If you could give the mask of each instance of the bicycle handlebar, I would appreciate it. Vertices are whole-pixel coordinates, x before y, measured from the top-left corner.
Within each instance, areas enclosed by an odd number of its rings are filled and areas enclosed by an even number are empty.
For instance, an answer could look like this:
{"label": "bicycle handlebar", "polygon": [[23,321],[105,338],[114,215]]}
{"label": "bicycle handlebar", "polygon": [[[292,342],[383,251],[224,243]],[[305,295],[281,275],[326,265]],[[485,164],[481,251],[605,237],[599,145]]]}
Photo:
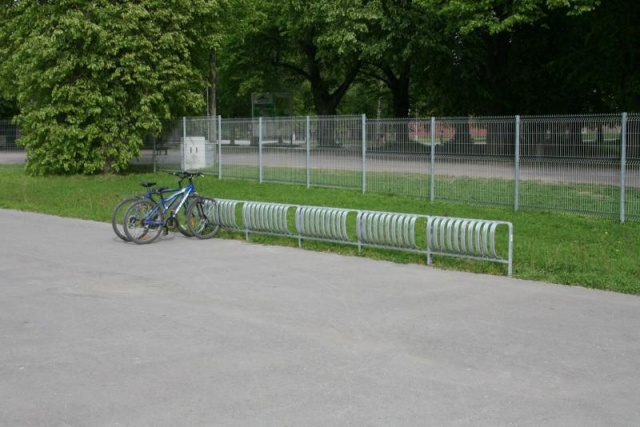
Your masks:
{"label": "bicycle handlebar", "polygon": [[184,179],[188,178],[190,179],[194,177],[204,177],[204,174],[199,172],[177,171],[179,172],[170,172],[169,174],[173,175],[181,179],[181,180]]}

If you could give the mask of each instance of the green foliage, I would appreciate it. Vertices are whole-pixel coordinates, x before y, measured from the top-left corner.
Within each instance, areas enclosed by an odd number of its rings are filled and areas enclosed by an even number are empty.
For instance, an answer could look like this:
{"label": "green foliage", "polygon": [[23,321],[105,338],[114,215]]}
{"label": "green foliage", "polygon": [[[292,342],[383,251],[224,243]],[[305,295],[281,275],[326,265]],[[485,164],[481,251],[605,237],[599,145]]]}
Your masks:
{"label": "green foliage", "polygon": [[[237,85],[244,95],[252,90],[259,91],[276,89],[291,91],[291,87],[307,87],[312,98],[314,111],[320,115],[336,115],[338,105],[354,81],[361,66],[362,39],[368,30],[368,13],[359,0],[327,0],[312,2],[297,0],[265,0],[256,3],[257,14],[248,18],[249,24],[244,26],[244,32],[236,34],[229,42],[233,47],[232,58],[226,60],[226,67],[233,73],[243,73],[245,87]],[[274,85],[274,77],[278,79]]]}
{"label": "green foliage", "polygon": [[[605,6],[596,0],[568,0],[564,1],[532,0],[513,2],[490,0],[449,0],[438,2],[443,7],[438,11],[447,23],[443,49],[433,52],[430,78],[421,80],[418,85],[428,96],[427,103],[435,107],[438,114],[461,115],[567,114],[593,112],[609,112],[603,101],[608,97],[599,87],[608,83],[602,68],[589,61],[601,63],[602,56],[593,52],[598,37],[586,39],[584,31],[601,23]],[[608,32],[633,36],[633,31],[620,32],[620,27],[608,24]],[[632,2],[626,2],[624,9],[633,16]],[[588,83],[579,77],[586,75],[594,76]],[[607,52],[618,52],[620,48],[614,47]],[[632,50],[629,57],[636,57]]]}
{"label": "green foliage", "polygon": [[374,88],[382,83],[391,96],[391,107],[388,115],[395,117],[406,117],[410,114],[412,100],[411,93],[414,89],[411,82],[430,77],[428,71],[429,59],[441,41],[441,36],[444,26],[434,7],[426,2],[422,4],[412,0],[397,1],[391,0],[376,0],[365,4],[371,15],[366,41],[362,51],[364,65],[362,76],[365,81],[372,79]]}
{"label": "green foliage", "polygon": [[21,127],[21,142],[28,154],[28,170],[35,174],[90,174],[127,169],[130,160],[138,155],[144,137],[158,134],[164,122],[175,116],[192,113],[202,108],[202,92],[206,83],[196,66],[195,53],[204,37],[194,27],[213,13],[215,2],[186,0],[174,1],[170,9],[163,1],[138,1],[126,2],[65,0],[54,2],[9,2],[0,13],[0,19],[3,23],[0,32],[0,79],[4,93],[14,94],[20,109],[17,119]]}
{"label": "green foliage", "polygon": [[[600,0],[529,0],[513,1],[483,0],[449,0],[442,2],[441,13],[451,19],[452,25],[463,33],[469,33],[479,29],[486,29],[493,34],[505,31],[512,31],[523,25],[534,23],[545,17],[549,10],[562,8],[568,16],[572,16],[593,11],[600,4]],[[428,4],[432,0],[422,0]]]}

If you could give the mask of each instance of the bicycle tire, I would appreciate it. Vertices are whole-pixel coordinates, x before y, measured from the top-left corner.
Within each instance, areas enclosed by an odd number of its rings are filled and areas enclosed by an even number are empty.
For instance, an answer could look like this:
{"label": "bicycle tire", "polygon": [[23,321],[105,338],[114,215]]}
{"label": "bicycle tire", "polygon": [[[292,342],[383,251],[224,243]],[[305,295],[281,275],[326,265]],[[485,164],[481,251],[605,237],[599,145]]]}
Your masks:
{"label": "bicycle tire", "polygon": [[117,204],[113,211],[111,221],[113,230],[117,237],[124,241],[129,241],[129,239],[126,235],[124,229],[123,220],[124,222],[124,215],[130,206],[132,204],[141,199],[138,197],[123,200]]}
{"label": "bicycle tire", "polygon": [[176,214],[175,218],[176,222],[176,227],[178,231],[182,234],[187,237],[194,237],[193,233],[191,232],[189,228],[186,220],[188,208],[191,203],[191,199],[189,199]]}
{"label": "bicycle tire", "polygon": [[215,236],[218,232],[220,228],[218,213],[218,205],[216,199],[205,197],[199,197],[189,204],[187,211],[187,225],[190,231],[196,238],[203,239],[209,239]]}
{"label": "bicycle tire", "polygon": [[[164,227],[164,220],[162,210],[158,208],[158,205],[150,200],[139,200],[131,205],[124,216],[123,224],[125,233],[129,240],[137,244],[148,244],[153,242],[158,239]],[[146,223],[150,218],[154,224]]]}

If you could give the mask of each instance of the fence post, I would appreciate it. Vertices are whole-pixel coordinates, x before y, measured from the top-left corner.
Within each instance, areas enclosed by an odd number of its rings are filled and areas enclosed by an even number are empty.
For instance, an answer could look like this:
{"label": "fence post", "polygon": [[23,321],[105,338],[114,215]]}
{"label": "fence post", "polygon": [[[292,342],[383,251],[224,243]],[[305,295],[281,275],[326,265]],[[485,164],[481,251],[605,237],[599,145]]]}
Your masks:
{"label": "fence post", "polygon": [[310,187],[310,169],[311,165],[310,160],[310,142],[311,138],[310,125],[310,116],[306,116],[306,127],[305,131],[306,135],[305,134],[306,144],[306,186],[308,190]]}
{"label": "fence post", "polygon": [[183,138],[181,146],[181,170],[186,170],[185,154],[186,140],[187,136],[186,127],[186,116],[183,116],[183,121],[182,119],[183,125]]}
{"label": "fence post", "polygon": [[430,184],[430,201],[434,203],[435,197],[435,152],[436,128],[435,130],[436,121],[435,117],[431,116],[431,127],[430,132],[431,142],[430,159],[431,163]]}
{"label": "fence post", "polygon": [[515,141],[514,139],[515,147],[515,168],[514,199],[514,210],[517,212],[519,209],[519,188],[520,166],[520,116],[516,114],[515,119]]}
{"label": "fence post", "polygon": [[221,149],[222,141],[222,137],[221,139],[222,131],[222,117],[220,114],[218,117],[218,133],[217,137],[218,149],[218,175],[219,179],[222,178],[222,147]]}
{"label": "fence post", "polygon": [[263,181],[263,151],[262,153],[263,147],[263,131],[262,126],[263,118],[259,116],[258,127],[259,125],[258,138],[258,145],[259,151],[258,151],[259,173],[259,182],[262,183]]}
{"label": "fence post", "polygon": [[628,115],[625,111],[622,115],[621,144],[621,156],[620,158],[621,170],[620,177],[621,175],[620,187],[620,222],[623,223],[625,222],[626,198],[626,157],[627,135]]}
{"label": "fence post", "polygon": [[366,128],[366,114],[362,114],[361,120],[362,138],[361,136],[362,142],[362,192],[365,193],[367,186],[367,179],[366,156],[367,149],[366,144],[367,137]]}

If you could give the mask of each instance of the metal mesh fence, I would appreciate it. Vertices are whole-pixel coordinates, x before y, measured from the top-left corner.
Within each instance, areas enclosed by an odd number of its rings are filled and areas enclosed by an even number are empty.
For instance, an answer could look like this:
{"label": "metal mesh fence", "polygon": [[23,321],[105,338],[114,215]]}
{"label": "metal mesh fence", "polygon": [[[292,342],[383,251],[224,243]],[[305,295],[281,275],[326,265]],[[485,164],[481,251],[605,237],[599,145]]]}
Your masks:
{"label": "metal mesh fence", "polygon": [[435,122],[435,135],[437,135],[436,156],[434,176],[435,184],[433,199],[452,201],[461,201],[482,204],[505,206],[514,206],[514,162],[516,122],[514,118],[469,118],[442,118]]}
{"label": "metal mesh fence", "polygon": [[308,185],[357,189],[362,189],[363,176],[362,149],[363,122],[362,116],[347,116],[343,117],[314,117],[309,120],[309,176]]}
{"label": "metal mesh fence", "polygon": [[366,124],[366,152],[365,156],[366,174],[365,189],[370,192],[399,194],[403,195],[428,198],[430,193],[431,151],[430,120],[420,119],[402,120],[369,120]]}
{"label": "metal mesh fence", "polygon": [[20,136],[19,128],[8,120],[0,120],[0,163],[10,163],[17,164],[24,163],[25,159],[25,154],[24,149],[17,144],[17,142]]}
{"label": "metal mesh fence", "polygon": [[622,125],[620,116],[562,116],[557,117],[528,117],[522,119],[520,172],[519,177],[519,206],[528,209],[570,212],[616,217],[620,209],[620,182],[621,176],[620,147]]}
{"label": "metal mesh fence", "polygon": [[[228,178],[352,189],[369,192],[404,195],[453,202],[583,214],[625,220],[640,221],[640,114],[612,115],[419,118],[384,120],[369,120],[362,116],[263,118],[246,119],[182,118],[161,137],[147,140],[136,163],[150,163],[159,168],[200,170]],[[9,155],[16,153],[24,162],[24,154],[16,143],[20,131],[7,121],[0,121],[0,160],[6,163]]]}
{"label": "metal mesh fence", "polygon": [[260,150],[262,169],[261,173],[262,181],[288,183],[306,185],[307,179],[306,171],[307,167],[306,130],[307,123],[305,118],[268,118],[259,120],[262,130],[262,136]]}
{"label": "metal mesh fence", "polygon": [[623,177],[625,185],[623,186],[624,193],[621,199],[624,206],[624,219],[635,221],[640,221],[640,114],[629,115],[627,123],[625,137],[626,145],[625,154],[626,166]]}
{"label": "metal mesh fence", "polygon": [[[269,118],[221,121],[213,171],[223,177],[362,190],[370,192],[398,194],[439,200],[523,209],[576,213],[640,221],[640,123],[637,115],[462,117],[421,119],[367,120],[364,116]],[[194,122],[186,123],[174,133],[183,135],[181,141],[196,134],[211,138],[211,134],[204,134],[213,127]],[[187,155],[186,148],[180,148],[183,157]]]}
{"label": "metal mesh fence", "polygon": [[8,120],[0,120],[0,151],[6,152],[17,151],[22,151],[22,148],[17,145],[16,142],[19,137],[19,128]]}
{"label": "metal mesh fence", "polygon": [[259,149],[258,145],[259,131],[256,121],[249,119],[233,119],[221,121],[220,135],[218,151],[219,155],[218,164],[218,172],[220,177],[257,180],[259,179]]}

